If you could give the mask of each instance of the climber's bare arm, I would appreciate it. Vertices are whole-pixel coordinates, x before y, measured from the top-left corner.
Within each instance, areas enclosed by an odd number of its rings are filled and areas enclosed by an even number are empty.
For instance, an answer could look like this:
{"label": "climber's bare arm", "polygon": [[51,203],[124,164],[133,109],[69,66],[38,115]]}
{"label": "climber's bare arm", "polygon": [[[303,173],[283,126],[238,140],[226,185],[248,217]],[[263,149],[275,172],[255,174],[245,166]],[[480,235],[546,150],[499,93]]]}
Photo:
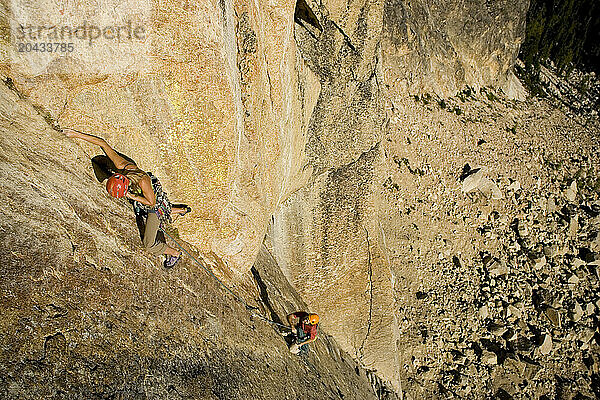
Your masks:
{"label": "climber's bare arm", "polygon": [[127,198],[137,201],[147,206],[154,207],[156,203],[156,197],[152,185],[151,180],[149,176],[144,176],[139,183],[140,188],[142,191],[143,196],[139,196],[131,193],[127,193]]}
{"label": "climber's bare arm", "polygon": [[317,337],[316,336],[311,339],[306,340],[303,342],[297,343],[298,346],[302,346],[302,345],[311,343],[315,341]]}
{"label": "climber's bare arm", "polygon": [[100,146],[105,153],[111,160],[115,165],[116,169],[123,169],[126,165],[131,163],[122,157],[103,139],[99,137],[81,132],[74,129],[68,128],[64,128],[62,131],[67,137],[81,139],[93,144]]}
{"label": "climber's bare arm", "polygon": [[296,317],[294,313],[292,313],[287,315],[287,321],[291,328],[295,328],[298,322],[298,317]]}

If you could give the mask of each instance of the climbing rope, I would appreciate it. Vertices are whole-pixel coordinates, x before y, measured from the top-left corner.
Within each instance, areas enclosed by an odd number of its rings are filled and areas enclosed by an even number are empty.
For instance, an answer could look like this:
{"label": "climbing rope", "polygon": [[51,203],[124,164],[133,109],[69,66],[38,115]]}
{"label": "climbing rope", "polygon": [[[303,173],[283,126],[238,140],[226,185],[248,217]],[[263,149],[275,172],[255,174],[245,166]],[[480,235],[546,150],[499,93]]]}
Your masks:
{"label": "climbing rope", "polygon": [[174,239],[165,229],[161,228],[162,232],[174,242],[179,248],[182,251],[194,261],[198,265],[203,269],[222,287],[228,292],[239,302],[244,305],[247,310],[250,311],[251,315],[260,319],[266,322],[289,330],[291,327],[284,325],[272,320],[257,312],[258,308],[250,305],[241,297],[224,284],[222,280],[217,277],[210,269],[206,267],[194,256],[189,252]]}

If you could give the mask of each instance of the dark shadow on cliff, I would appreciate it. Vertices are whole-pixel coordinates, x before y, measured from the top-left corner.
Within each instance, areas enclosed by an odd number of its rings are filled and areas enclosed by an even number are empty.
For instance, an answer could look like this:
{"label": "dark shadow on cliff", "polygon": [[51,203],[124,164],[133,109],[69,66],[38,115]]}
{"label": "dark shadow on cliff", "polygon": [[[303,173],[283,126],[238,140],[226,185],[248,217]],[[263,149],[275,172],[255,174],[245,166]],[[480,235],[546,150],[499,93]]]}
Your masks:
{"label": "dark shadow on cliff", "polygon": [[309,24],[313,27],[317,29],[322,33],[323,29],[316,16],[309,6],[307,4],[305,0],[298,0],[296,4],[294,19],[295,22],[302,25],[308,30],[304,23],[305,22]]}
{"label": "dark shadow on cliff", "polygon": [[273,308],[269,299],[269,297],[266,284],[265,283],[254,265],[251,269],[252,274],[256,283],[257,284],[262,302],[269,311],[271,318],[274,322],[279,324],[283,324],[283,322]]}

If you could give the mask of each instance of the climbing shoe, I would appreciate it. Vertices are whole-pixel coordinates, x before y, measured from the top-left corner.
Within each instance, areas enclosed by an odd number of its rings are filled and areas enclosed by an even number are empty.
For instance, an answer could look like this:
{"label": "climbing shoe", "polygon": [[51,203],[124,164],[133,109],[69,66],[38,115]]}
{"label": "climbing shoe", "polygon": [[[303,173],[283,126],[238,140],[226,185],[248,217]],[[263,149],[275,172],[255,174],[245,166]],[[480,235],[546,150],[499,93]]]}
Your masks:
{"label": "climbing shoe", "polygon": [[186,206],[185,209],[185,210],[182,214],[181,212],[181,216],[187,215],[186,214],[191,212],[192,210],[190,206]]}
{"label": "climbing shoe", "polygon": [[172,207],[172,209],[181,209],[184,211],[180,212],[178,211],[173,213],[174,215],[183,216],[187,214],[192,211],[192,208],[186,204],[176,204],[176,203],[171,205]]}
{"label": "climbing shoe", "polygon": [[181,252],[178,256],[174,256],[168,255],[165,256],[164,264],[163,264],[165,268],[169,269],[174,267],[179,261],[182,257],[182,253]]}

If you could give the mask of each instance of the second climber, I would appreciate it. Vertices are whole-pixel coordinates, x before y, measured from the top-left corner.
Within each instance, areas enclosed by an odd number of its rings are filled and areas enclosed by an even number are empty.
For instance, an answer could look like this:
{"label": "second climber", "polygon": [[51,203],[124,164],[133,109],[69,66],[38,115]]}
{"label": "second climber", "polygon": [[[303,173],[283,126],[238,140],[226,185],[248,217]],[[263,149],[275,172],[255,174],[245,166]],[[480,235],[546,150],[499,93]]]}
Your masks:
{"label": "second climber", "polygon": [[308,351],[308,344],[316,340],[317,334],[317,328],[319,321],[319,315],[312,313],[308,313],[303,311],[299,311],[287,315],[287,320],[292,330],[291,334],[295,336],[295,341],[290,346],[290,352],[297,354],[306,354]]}

